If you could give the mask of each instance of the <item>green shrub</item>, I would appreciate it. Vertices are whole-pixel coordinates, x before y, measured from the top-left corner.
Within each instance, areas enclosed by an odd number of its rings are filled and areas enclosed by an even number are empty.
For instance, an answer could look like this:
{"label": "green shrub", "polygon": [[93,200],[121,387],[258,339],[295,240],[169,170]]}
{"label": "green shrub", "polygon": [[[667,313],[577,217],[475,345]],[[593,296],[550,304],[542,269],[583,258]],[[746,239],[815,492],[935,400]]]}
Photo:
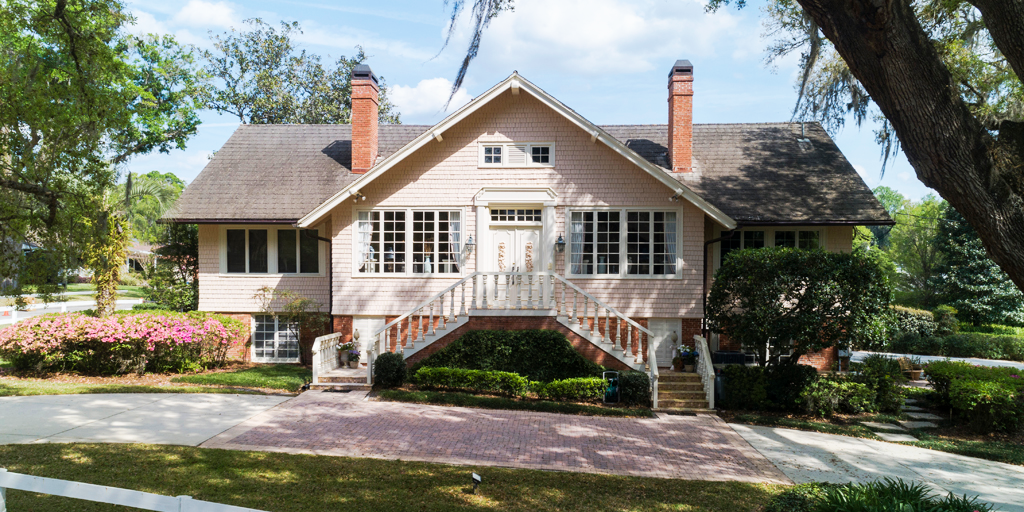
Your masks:
{"label": "green shrub", "polygon": [[945,305],[940,305],[932,312],[936,323],[936,327],[934,333],[939,336],[946,336],[957,333],[959,329],[959,325],[956,316],[957,310],[951,306]]}
{"label": "green shrub", "polygon": [[839,484],[816,482],[811,482],[790,487],[771,499],[765,506],[763,512],[813,512],[817,503],[824,497],[827,490],[841,485]]}
{"label": "green shrub", "polygon": [[867,386],[874,394],[873,401],[876,409],[881,412],[896,414],[901,412],[905,393],[901,384],[906,380],[896,359],[876,354],[867,357],[860,363],[853,363],[850,369],[857,373],[852,379]]}
{"label": "green shrub", "polygon": [[1019,431],[1024,423],[1024,372],[1013,368],[995,368],[975,366],[963,362],[949,361],[938,361],[928,364],[925,368],[927,377],[941,401],[950,405],[957,418],[968,423],[976,430],[983,433],[995,431],[1014,432]]}
{"label": "green shrub", "polygon": [[784,364],[780,365],[770,365],[764,368],[765,392],[767,407],[778,410],[789,411],[797,411],[800,407],[800,396],[802,392],[817,376],[817,371],[813,366],[798,364]]}
{"label": "green shrub", "polygon": [[630,370],[619,373],[619,382],[620,400],[624,405],[649,407],[651,403],[651,384],[648,374],[643,372]]}
{"label": "green shrub", "polygon": [[385,388],[392,388],[401,386],[405,383],[407,376],[407,370],[403,355],[399,353],[386,352],[379,355],[373,363],[374,382],[377,386]]}
{"label": "green shrub", "polygon": [[894,324],[893,328],[896,333],[915,333],[922,337],[933,336],[937,326],[933,313],[927,311],[898,306],[892,306]]}
{"label": "green shrub", "polygon": [[163,304],[154,303],[150,302],[135,304],[132,308],[133,311],[168,311],[171,309],[169,307]]}
{"label": "green shrub", "polygon": [[579,402],[601,400],[609,384],[603,378],[591,377],[558,380],[547,383],[535,382],[530,385],[539,398],[562,401],[574,401]]}
{"label": "green shrub", "polygon": [[447,346],[423,360],[417,367],[441,367],[510,372],[524,376],[531,380],[545,382],[570,378],[600,376],[603,368],[585,358],[577,352],[561,332],[550,330],[498,331],[493,330],[476,330],[467,333]]}
{"label": "green shrub", "polygon": [[936,393],[945,403],[948,403],[950,388],[953,379],[966,376],[971,373],[974,366],[968,363],[959,361],[935,361],[927,364],[924,368],[925,376]]}
{"label": "green shrub", "polygon": [[822,493],[812,498],[815,502],[812,512],[833,512],[837,511],[860,512],[885,511],[908,512],[988,512],[993,510],[992,506],[977,502],[976,498],[959,497],[951,493],[942,499],[935,497],[928,488],[919,483],[908,483],[898,479],[894,480],[887,478],[883,480],[859,484],[854,483],[824,488]]}
{"label": "green shrub", "polygon": [[729,365],[724,367],[722,371],[724,391],[720,406],[726,409],[755,410],[762,410],[765,406],[767,395],[764,369],[758,366]]}
{"label": "green shrub", "polygon": [[874,410],[874,392],[864,384],[840,377],[821,375],[801,393],[801,399],[807,413],[825,417],[831,417],[837,412],[853,414]]}
{"label": "green shrub", "polygon": [[529,382],[526,378],[514,373],[494,371],[472,370],[454,368],[422,367],[413,376],[413,380],[418,386],[431,389],[454,390],[481,393],[497,393],[509,396],[523,396],[529,388]]}

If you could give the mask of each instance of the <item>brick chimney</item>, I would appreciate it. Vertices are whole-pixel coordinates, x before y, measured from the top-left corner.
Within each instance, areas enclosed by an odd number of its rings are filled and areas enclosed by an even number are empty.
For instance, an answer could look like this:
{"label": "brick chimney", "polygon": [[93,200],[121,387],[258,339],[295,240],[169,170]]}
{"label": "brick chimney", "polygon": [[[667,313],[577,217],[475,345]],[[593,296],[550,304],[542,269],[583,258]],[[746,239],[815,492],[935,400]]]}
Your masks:
{"label": "brick chimney", "polygon": [[374,164],[378,154],[378,131],[379,87],[377,79],[369,66],[361,64],[355,66],[352,70],[351,83],[351,129],[352,145],[351,152],[351,169],[353,173],[366,173]]}
{"label": "brick chimney", "polygon": [[669,74],[668,88],[669,92],[668,151],[672,172],[692,172],[692,125],[693,65],[687,60],[677,60]]}

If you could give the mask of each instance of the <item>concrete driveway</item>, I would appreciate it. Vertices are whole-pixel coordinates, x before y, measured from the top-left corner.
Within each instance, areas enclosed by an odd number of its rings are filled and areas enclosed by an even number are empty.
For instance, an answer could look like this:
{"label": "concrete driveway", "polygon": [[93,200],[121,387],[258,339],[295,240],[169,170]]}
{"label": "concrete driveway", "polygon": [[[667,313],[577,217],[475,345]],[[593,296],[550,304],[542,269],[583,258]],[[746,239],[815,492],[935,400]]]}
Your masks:
{"label": "concrete driveway", "polygon": [[195,446],[248,419],[289,399],[285,396],[210,394],[92,394],[0,397],[0,444],[54,442],[143,443],[188,445]]}
{"label": "concrete driveway", "polygon": [[915,447],[866,439],[778,428],[730,424],[736,432],[796,483],[819,481],[842,483],[854,481],[864,482],[888,477],[920,482],[931,487],[943,496],[950,492],[960,495],[979,496],[980,500],[996,505],[998,510],[1006,512],[1024,512],[1024,467],[1006,464]]}

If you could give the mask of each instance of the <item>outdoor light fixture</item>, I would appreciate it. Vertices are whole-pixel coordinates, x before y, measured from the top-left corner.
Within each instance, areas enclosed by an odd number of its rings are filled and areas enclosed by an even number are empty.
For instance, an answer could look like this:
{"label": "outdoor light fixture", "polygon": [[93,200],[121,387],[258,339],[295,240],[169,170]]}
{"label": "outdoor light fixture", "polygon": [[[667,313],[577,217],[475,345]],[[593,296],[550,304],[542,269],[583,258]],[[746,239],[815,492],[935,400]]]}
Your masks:
{"label": "outdoor light fixture", "polygon": [[678,336],[676,331],[675,332],[674,330],[670,336],[671,341],[675,344],[678,340]]}
{"label": "outdoor light fixture", "polygon": [[564,252],[566,243],[561,233],[559,236],[555,244],[555,249],[557,253],[562,253]]}
{"label": "outdoor light fixture", "polygon": [[353,332],[353,339],[356,341],[358,341],[360,337],[360,334],[358,329],[355,329]]}
{"label": "outdoor light fixture", "polygon": [[471,473],[473,488],[473,493],[476,494],[478,486],[482,481],[482,477],[474,472],[472,473]]}
{"label": "outdoor light fixture", "polygon": [[476,245],[474,241],[472,236],[469,236],[468,240],[466,241],[465,246],[466,253],[467,255],[471,254]]}

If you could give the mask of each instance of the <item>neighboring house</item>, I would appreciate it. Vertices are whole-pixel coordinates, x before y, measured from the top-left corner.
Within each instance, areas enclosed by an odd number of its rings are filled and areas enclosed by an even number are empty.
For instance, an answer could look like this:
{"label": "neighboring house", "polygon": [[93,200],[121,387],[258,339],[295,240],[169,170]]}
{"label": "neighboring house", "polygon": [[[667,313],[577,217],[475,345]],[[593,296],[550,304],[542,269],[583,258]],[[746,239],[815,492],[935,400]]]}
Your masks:
{"label": "neighboring house", "polygon": [[[378,332],[390,351],[404,344],[408,360],[419,360],[471,328],[550,328],[562,330],[587,357],[614,368],[643,367],[649,336],[660,367],[671,363],[673,337],[687,344],[700,332],[708,283],[724,252],[741,247],[788,246],[850,252],[854,226],[893,223],[827,133],[817,123],[692,124],[693,69],[688,61],[677,61],[669,73],[668,125],[595,125],[515,72],[435,126],[378,125],[376,79],[367,66],[356,66],[352,76],[352,125],[242,125],[164,217],[172,222],[199,223],[200,309],[244,316],[252,321],[254,337],[249,356],[255,361],[298,361],[300,349],[279,318],[260,312],[254,296],[263,285],[290,290],[321,303],[345,342],[358,330],[360,346],[371,348]],[[714,241],[735,228],[742,232],[723,243]]]}

